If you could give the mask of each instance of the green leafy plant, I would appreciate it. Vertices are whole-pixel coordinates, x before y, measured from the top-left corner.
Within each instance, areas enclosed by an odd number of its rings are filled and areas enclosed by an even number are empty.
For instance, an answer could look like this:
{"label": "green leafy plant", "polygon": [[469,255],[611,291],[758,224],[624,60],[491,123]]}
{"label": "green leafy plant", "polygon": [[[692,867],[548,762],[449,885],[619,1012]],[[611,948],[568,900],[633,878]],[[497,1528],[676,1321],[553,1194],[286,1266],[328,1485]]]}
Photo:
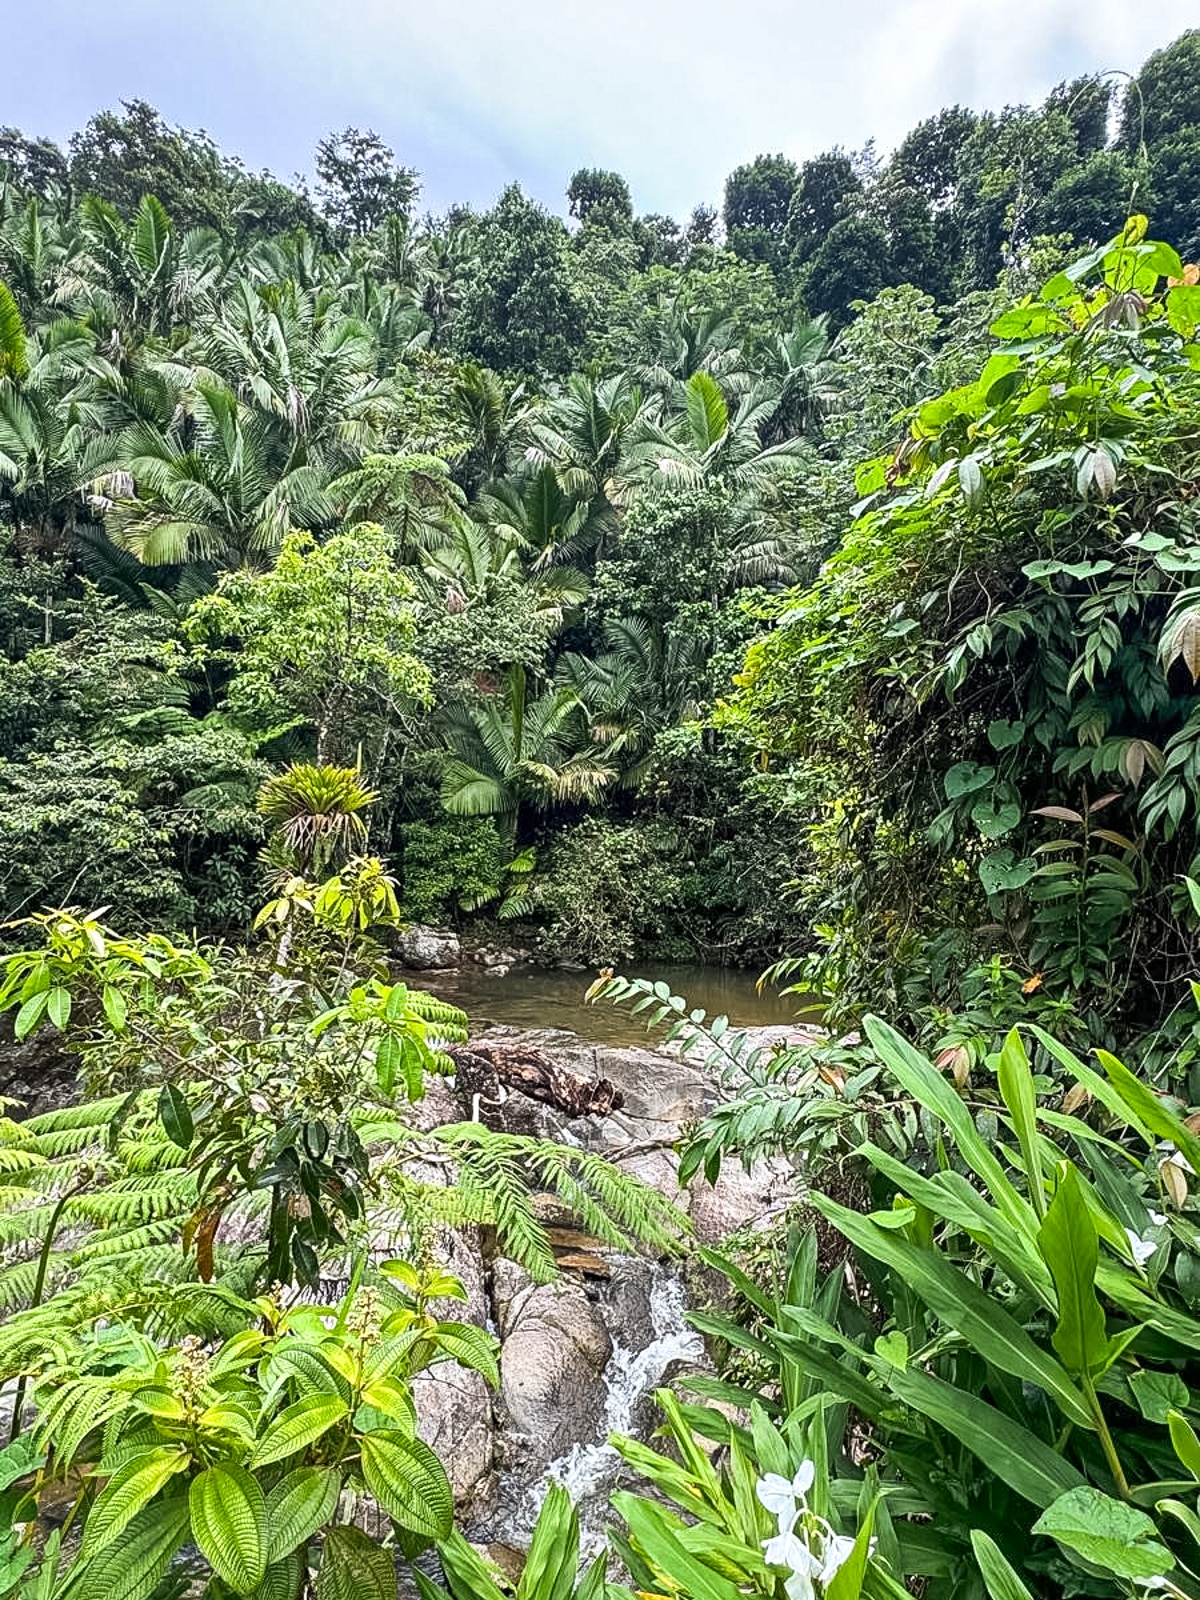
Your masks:
{"label": "green leafy plant", "polygon": [[[185,1543],[194,1542],[205,1565],[204,1594],[306,1593],[327,1588],[330,1568],[363,1582],[363,1567],[395,1594],[395,1558],[360,1533],[344,1515],[356,1497],[370,1496],[390,1518],[400,1537],[420,1544],[448,1536],[454,1512],[450,1486],[438,1457],[416,1437],[410,1379],[437,1361],[459,1361],[498,1381],[492,1340],[474,1325],[439,1321],[390,1281],[412,1281],[411,1267],[386,1263],[378,1287],[357,1288],[338,1307],[298,1306],[288,1311],[266,1298],[242,1305],[247,1326],[211,1348],[195,1337],[165,1348],[116,1323],[85,1336],[37,1377],[36,1468],[11,1518],[26,1523],[28,1544],[38,1503],[67,1489],[73,1499],[66,1526],[81,1533],[62,1581],[81,1594],[103,1596],[117,1584],[142,1595],[154,1590]],[[438,1293],[462,1293],[449,1279],[431,1285]]]}

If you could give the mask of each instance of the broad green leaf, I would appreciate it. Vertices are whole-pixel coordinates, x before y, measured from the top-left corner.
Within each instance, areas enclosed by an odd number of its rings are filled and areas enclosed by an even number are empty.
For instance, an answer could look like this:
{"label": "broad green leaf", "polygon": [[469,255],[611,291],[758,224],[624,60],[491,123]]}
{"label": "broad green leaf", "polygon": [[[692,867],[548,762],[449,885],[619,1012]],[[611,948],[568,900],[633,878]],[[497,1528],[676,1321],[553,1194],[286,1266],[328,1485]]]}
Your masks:
{"label": "broad green leaf", "polygon": [[472,1324],[458,1323],[440,1323],[427,1336],[439,1349],[462,1365],[480,1372],[494,1388],[499,1384],[499,1373],[494,1339],[483,1329]]}
{"label": "broad green leaf", "polygon": [[149,1504],[127,1525],[120,1540],[111,1544],[85,1565],[77,1588],[71,1589],[71,1600],[145,1600],[159,1584],[172,1558],[187,1539],[189,1528],[189,1507],[185,1496]]}
{"label": "broad green leaf", "polygon": [[188,1465],[189,1453],[182,1444],[139,1453],[111,1476],[88,1515],[80,1551],[81,1560],[92,1557],[122,1534],[132,1520],[174,1476]]}
{"label": "broad green leaf", "polygon": [[867,1141],[858,1151],[898,1187],[936,1216],[957,1225],[979,1242],[1016,1282],[1025,1287],[1051,1310],[1055,1305],[1052,1279],[1032,1241],[1027,1241],[959,1174],[947,1170],[930,1179],[922,1176],[879,1147]]}
{"label": "broad green leaf", "polygon": [[51,1022],[60,1030],[65,1029],[70,1018],[72,1007],[72,999],[69,991],[61,986],[56,986],[47,991],[46,1002],[46,1012]]}
{"label": "broad green leaf", "polygon": [[550,1484],[535,1526],[524,1569],[517,1587],[516,1600],[569,1600],[577,1571],[579,1554],[579,1520],[569,1494],[561,1485]]}
{"label": "broad green leaf", "polygon": [[286,1407],[270,1424],[253,1450],[248,1463],[251,1467],[256,1468],[279,1461],[298,1453],[314,1442],[348,1414],[348,1406],[339,1396],[317,1394],[304,1397]]}
{"label": "broad green leaf", "polygon": [[316,1586],[317,1600],[397,1600],[398,1588],[393,1553],[382,1548],[359,1529],[351,1526],[337,1526],[329,1530],[324,1539]]}
{"label": "broad green leaf", "polygon": [[268,1561],[273,1565],[305,1543],[332,1518],[337,1508],[342,1482],[340,1473],[335,1468],[301,1467],[290,1473],[272,1488],[266,1499],[268,1530]]}
{"label": "broad green leaf", "polygon": [[268,1533],[265,1498],[257,1480],[243,1468],[227,1463],[206,1469],[193,1480],[189,1492],[192,1531],[198,1548],[223,1582],[239,1594],[246,1595],[264,1580],[268,1554]]}
{"label": "broad green leaf", "polygon": [[182,1150],[189,1150],[194,1138],[194,1125],[190,1108],[186,1096],[175,1084],[165,1083],[160,1092],[158,1103],[159,1119],[169,1139]]}
{"label": "broad green leaf", "polygon": [[1194,1542],[1200,1547],[1200,1515],[1194,1510],[1175,1499],[1167,1498],[1156,1502],[1156,1509],[1160,1514],[1172,1516],[1184,1526]]}
{"label": "broad green leaf", "polygon": [[1036,1098],[1029,1061],[1019,1034],[1014,1027],[1008,1034],[1000,1053],[997,1077],[1001,1095],[1009,1111],[1018,1139],[1025,1168],[1027,1191],[1039,1219],[1044,1217],[1046,1206],[1040,1155],[1040,1143],[1037,1125]]}
{"label": "broad green leaf", "polygon": [[954,1137],[962,1154],[985,1184],[994,1203],[1021,1231],[1032,1231],[1037,1218],[1009,1181],[1002,1166],[978,1132],[967,1108],[944,1076],[894,1029],[877,1017],[869,1016],[864,1019],[864,1029],[877,1053],[908,1093],[927,1109],[939,1117]]}
{"label": "broad green leaf", "polygon": [[272,1394],[286,1383],[292,1383],[304,1395],[320,1395],[339,1396],[348,1403],[351,1396],[351,1385],[330,1364],[323,1355],[299,1339],[290,1339],[275,1348],[267,1364],[267,1377]]}
{"label": "broad green leaf", "polygon": [[[453,1595],[458,1596],[473,1596],[477,1600],[505,1600],[504,1591],[499,1588],[488,1564],[455,1527],[448,1539],[438,1544],[438,1555]],[[434,1591],[440,1597],[441,1591]]]}
{"label": "broad green leaf", "polygon": [[1152,1518],[1143,1511],[1088,1486],[1079,1486],[1065,1493],[1051,1505],[1035,1523],[1033,1531],[1047,1535],[1088,1562],[1118,1577],[1134,1580],[1160,1576],[1175,1566],[1175,1556],[1157,1539],[1158,1529]]}
{"label": "broad green leaf", "polygon": [[48,1004],[49,989],[32,994],[19,1008],[14,1023],[14,1033],[17,1040],[24,1040],[38,1024]]}
{"label": "broad green leaf", "polygon": [[121,990],[111,985],[106,985],[103,991],[102,1000],[103,1007],[107,1020],[114,1031],[119,1033],[124,1030],[127,1014],[127,1007],[124,995]]}
{"label": "broad green leaf", "polygon": [[1099,1049],[1096,1053],[1107,1075],[1120,1097],[1140,1121],[1160,1138],[1172,1143],[1183,1155],[1195,1173],[1200,1176],[1200,1139],[1185,1126],[1182,1120],[1167,1108],[1152,1090],[1109,1052]]}
{"label": "broad green leaf", "polygon": [[1173,1372],[1142,1369],[1129,1374],[1129,1383],[1141,1414],[1148,1420],[1160,1423],[1168,1423],[1173,1408],[1187,1407],[1190,1400],[1190,1391],[1183,1379]]}
{"label": "broad green leaf", "polygon": [[896,1395],[948,1431],[1012,1489],[1034,1505],[1046,1508],[1064,1492],[1083,1483],[1077,1470],[1031,1432],[988,1403],[912,1366],[904,1371],[888,1369],[887,1382]]}
{"label": "broad green leaf", "polygon": [[393,1032],[386,1032],[380,1038],[375,1057],[375,1072],[380,1092],[389,1097],[394,1091],[398,1071],[402,1056],[401,1040]]}
{"label": "broad green leaf", "polygon": [[850,1553],[825,1590],[826,1600],[857,1600],[861,1593],[869,1559],[876,1511],[876,1502],[872,1502],[863,1518]]}
{"label": "broad green leaf", "polygon": [[974,1528],[971,1532],[971,1541],[990,1600],[1032,1600],[1030,1592],[994,1542],[985,1532]]}
{"label": "broad green leaf", "polygon": [[1169,1432],[1175,1452],[1181,1464],[1200,1482],[1200,1439],[1185,1417],[1177,1412],[1171,1412],[1168,1417]]}
{"label": "broad green leaf", "polygon": [[252,1593],[249,1600],[295,1600],[300,1590],[304,1569],[300,1553],[293,1553],[269,1565],[261,1583]]}
{"label": "broad green leaf", "polygon": [[736,1585],[704,1564],[688,1551],[678,1534],[670,1525],[662,1508],[643,1498],[624,1492],[612,1495],[611,1503],[628,1525],[635,1547],[649,1564],[663,1574],[673,1591],[688,1596],[690,1600],[740,1600],[741,1591]]}
{"label": "broad green leaf", "polygon": [[1089,1429],[1094,1426],[1083,1396],[1064,1369],[987,1293],[934,1250],[921,1248],[889,1230],[879,1228],[870,1220],[815,1193],[811,1202],[859,1249],[894,1269],[901,1279],[947,1326],[960,1333],[981,1356],[996,1367],[1045,1390],[1073,1423]]}
{"label": "broad green leaf", "polygon": [[453,1521],[453,1497],[444,1467],[433,1451],[419,1440],[409,1439],[394,1430],[382,1430],[366,1434],[361,1441],[362,1470],[369,1489],[390,1516],[403,1526],[432,1539],[446,1538]]}
{"label": "broad green leaf", "polygon": [[1105,1315],[1097,1295],[1095,1285],[1099,1253],[1097,1230],[1081,1192],[1075,1167],[1069,1163],[1061,1163],[1056,1191],[1038,1235],[1038,1242],[1055,1283],[1058,1300],[1058,1323],[1051,1340],[1065,1366],[1074,1373],[1096,1373],[1108,1363],[1109,1347]]}

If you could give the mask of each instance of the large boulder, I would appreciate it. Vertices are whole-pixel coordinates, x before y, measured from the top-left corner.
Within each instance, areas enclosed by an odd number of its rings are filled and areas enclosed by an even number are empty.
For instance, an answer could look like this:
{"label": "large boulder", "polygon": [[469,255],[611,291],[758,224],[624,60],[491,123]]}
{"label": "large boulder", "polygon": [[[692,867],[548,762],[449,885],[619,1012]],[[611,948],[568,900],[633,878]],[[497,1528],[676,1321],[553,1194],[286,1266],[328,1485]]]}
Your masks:
{"label": "large boulder", "polygon": [[501,1399],[510,1423],[505,1444],[519,1451],[525,1470],[542,1467],[580,1442],[594,1439],[600,1426],[606,1395],[603,1373],[614,1348],[602,1315],[579,1282],[561,1279],[549,1284],[535,1284],[509,1262],[497,1262],[495,1290],[501,1337]]}
{"label": "large boulder", "polygon": [[461,959],[461,945],[457,933],[417,924],[402,930],[396,937],[397,952],[403,965],[416,970],[432,970],[457,967]]}
{"label": "large boulder", "polygon": [[724,1161],[716,1184],[711,1186],[700,1177],[691,1185],[686,1202],[699,1245],[718,1246],[733,1233],[743,1229],[759,1232],[770,1228],[802,1195],[796,1171],[785,1157],[769,1157],[756,1160],[748,1173],[738,1162]]}

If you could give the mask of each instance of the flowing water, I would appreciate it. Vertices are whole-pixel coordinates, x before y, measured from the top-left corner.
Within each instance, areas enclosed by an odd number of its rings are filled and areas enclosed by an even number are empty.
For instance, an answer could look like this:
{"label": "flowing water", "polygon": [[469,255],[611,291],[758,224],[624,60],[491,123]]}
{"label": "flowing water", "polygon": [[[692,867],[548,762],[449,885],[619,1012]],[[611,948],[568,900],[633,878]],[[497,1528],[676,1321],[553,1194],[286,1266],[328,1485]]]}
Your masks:
{"label": "flowing water", "polygon": [[606,1397],[599,1439],[577,1444],[546,1467],[544,1476],[529,1485],[501,1536],[522,1547],[527,1545],[544,1498],[546,1480],[558,1482],[568,1490],[580,1516],[582,1554],[590,1557],[606,1546],[605,1526],[613,1520],[608,1502],[624,1466],[620,1455],[607,1441],[610,1434],[638,1434],[638,1408],[661,1384],[670,1367],[677,1362],[695,1363],[704,1360],[703,1338],[685,1324],[686,1294],[677,1272],[661,1267],[655,1268],[647,1302],[653,1337],[640,1351],[624,1348],[613,1329],[613,1352],[604,1373]]}
{"label": "flowing water", "polygon": [[[528,966],[514,967],[498,977],[469,961],[458,970],[423,975],[415,981],[466,1011],[477,1030],[491,1023],[523,1029],[566,1029],[592,1043],[622,1046],[653,1043],[647,1036],[644,1018],[631,1015],[628,1005],[585,1004],[584,996],[594,974]],[[657,968],[644,973],[630,972],[629,976],[648,976],[664,982],[693,1008],[702,1007],[711,1018],[724,1014],[734,1026],[787,1026],[794,1021],[800,997],[781,997],[776,990],[757,991],[754,972],[696,965]]]}

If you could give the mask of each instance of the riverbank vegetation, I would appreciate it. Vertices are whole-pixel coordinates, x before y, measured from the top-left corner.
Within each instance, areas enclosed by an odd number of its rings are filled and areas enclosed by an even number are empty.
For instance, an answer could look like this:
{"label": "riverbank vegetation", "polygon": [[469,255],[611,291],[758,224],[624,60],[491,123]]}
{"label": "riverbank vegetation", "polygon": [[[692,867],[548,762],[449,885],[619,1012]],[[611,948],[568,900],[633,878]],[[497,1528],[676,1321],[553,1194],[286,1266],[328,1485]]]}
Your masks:
{"label": "riverbank vegetation", "polygon": [[826,1023],[820,1042],[765,1048],[654,983],[603,976],[593,990],[669,1028],[721,1091],[680,1149],[680,1182],[716,1182],[723,1164],[786,1155],[811,1194],[773,1283],[707,1251],[744,1313],[693,1318],[734,1363],[661,1394],[664,1448],[618,1441],[631,1475],[608,1537],[629,1589],[579,1561],[579,1520],[564,1494],[549,1494],[516,1599],[816,1600],[1200,1595],[1198,1234],[1200,633],[1200,33],[1157,51],[1117,97],[1102,80],[1060,85],[1039,108],[940,112],[893,151],[756,157],[685,224],[638,213],[619,174],[583,169],[568,184],[569,225],[509,187],[489,211],[418,215],[419,180],[374,135],[350,128],[321,142],[312,190],[256,174],[139,101],[95,117],[63,149],[7,128],[0,137],[0,1012],[25,1076],[68,1060],[84,1094],[37,1116],[0,1117],[0,1374],[12,1443],[0,1455],[0,1598],[395,1596],[398,1572],[436,1546],[452,1600],[513,1589],[458,1531],[445,1466],[419,1437],[414,1385],[435,1365],[497,1380],[491,1333],[447,1310],[468,1291],[443,1261],[448,1231],[474,1228],[535,1282],[554,1277],[547,1205],[606,1248],[696,1254],[672,1199],[578,1144],[426,1112],[467,1019],[397,978],[391,944],[404,921],[507,929],[551,960],[763,963]]}

